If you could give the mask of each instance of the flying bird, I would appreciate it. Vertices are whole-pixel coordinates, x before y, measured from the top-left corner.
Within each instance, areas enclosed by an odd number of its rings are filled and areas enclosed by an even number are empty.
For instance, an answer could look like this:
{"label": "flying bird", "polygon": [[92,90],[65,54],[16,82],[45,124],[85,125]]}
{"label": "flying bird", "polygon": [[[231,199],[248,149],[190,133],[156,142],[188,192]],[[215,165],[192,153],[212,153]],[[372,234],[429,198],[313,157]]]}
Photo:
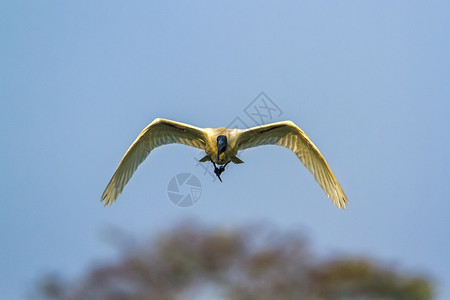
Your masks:
{"label": "flying bird", "polygon": [[277,145],[285,147],[293,151],[304,165],[313,175],[326,194],[338,208],[344,207],[348,202],[346,195],[321,153],[306,134],[300,128],[290,121],[277,122],[246,129],[210,128],[201,128],[170,120],[157,118],[142,131],[126,152],[106,188],[101,198],[105,205],[111,205],[121,193],[137,168],[155,148],[163,145],[176,143],[191,146],[204,150],[206,154],[200,161],[205,162],[211,162],[214,166],[214,172],[221,182],[221,175],[229,163],[239,164],[244,162],[237,157],[238,151],[249,148],[264,145]]}

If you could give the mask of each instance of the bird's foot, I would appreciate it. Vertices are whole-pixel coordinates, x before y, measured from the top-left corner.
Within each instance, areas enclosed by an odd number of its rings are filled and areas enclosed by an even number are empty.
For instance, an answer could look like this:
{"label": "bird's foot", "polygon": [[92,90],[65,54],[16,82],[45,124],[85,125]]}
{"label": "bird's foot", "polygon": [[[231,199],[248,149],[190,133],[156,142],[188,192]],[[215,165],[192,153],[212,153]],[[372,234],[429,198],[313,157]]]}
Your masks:
{"label": "bird's foot", "polygon": [[218,168],[214,162],[212,162],[214,166],[214,172],[220,181],[222,182],[222,180],[220,176],[225,170],[225,168],[228,164],[229,162],[224,165],[223,165]]}
{"label": "bird's foot", "polygon": [[218,168],[215,166],[214,172],[220,181],[222,182],[222,180],[220,176],[225,170],[225,167],[223,166],[221,166]]}

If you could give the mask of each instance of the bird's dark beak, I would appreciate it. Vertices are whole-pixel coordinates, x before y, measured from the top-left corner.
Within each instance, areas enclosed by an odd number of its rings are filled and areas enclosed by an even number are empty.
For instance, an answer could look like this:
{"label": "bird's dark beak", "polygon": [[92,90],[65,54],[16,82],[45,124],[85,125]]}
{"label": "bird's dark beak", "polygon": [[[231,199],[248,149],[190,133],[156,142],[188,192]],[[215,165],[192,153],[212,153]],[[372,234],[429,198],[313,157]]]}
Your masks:
{"label": "bird's dark beak", "polygon": [[225,151],[227,147],[227,140],[226,136],[222,135],[221,135],[217,137],[217,149],[218,147],[217,161],[220,161],[220,154],[224,152],[226,152]]}

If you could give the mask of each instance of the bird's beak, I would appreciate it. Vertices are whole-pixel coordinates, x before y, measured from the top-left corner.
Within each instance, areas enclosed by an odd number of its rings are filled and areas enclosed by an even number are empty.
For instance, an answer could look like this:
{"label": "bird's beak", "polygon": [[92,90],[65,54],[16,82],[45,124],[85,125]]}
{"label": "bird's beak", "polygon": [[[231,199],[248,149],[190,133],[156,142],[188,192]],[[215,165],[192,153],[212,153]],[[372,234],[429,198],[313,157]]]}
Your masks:
{"label": "bird's beak", "polygon": [[217,142],[218,149],[217,160],[218,161],[220,161],[220,154],[224,152],[225,152],[226,148],[227,148],[227,144],[226,140],[222,139],[219,139]]}

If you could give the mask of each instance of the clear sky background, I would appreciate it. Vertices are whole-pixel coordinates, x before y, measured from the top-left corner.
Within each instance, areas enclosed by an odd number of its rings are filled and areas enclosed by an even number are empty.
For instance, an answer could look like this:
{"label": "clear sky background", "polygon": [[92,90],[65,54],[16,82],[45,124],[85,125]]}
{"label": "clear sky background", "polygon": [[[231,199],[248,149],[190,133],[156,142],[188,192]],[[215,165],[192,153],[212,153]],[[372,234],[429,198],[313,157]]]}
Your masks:
{"label": "clear sky background", "polygon": [[[42,273],[58,270],[69,277],[79,275],[94,261],[114,258],[116,253],[103,237],[110,228],[116,228],[145,239],[187,218],[193,218],[214,226],[234,226],[260,221],[285,229],[299,229],[307,234],[319,254],[364,255],[399,268],[429,275],[437,282],[440,299],[450,299],[450,120],[450,1],[260,1],[211,3],[207,1],[150,2],[146,1],[0,1],[0,183],[0,299],[24,299]],[[236,117],[246,118],[244,109],[262,90],[284,111],[272,121],[292,120],[308,134],[326,158],[350,200],[347,211],[338,210],[325,195],[312,176],[288,149],[267,146],[244,151],[241,157],[246,164],[230,166],[222,176],[224,183],[213,182],[193,160],[199,150],[178,144],[156,149],[140,167],[115,204],[106,208],[98,201],[122,156],[141,130],[156,117],[163,117],[203,127],[225,127]],[[202,180],[203,192],[200,201],[190,208],[178,208],[168,200],[167,186],[172,176],[188,171]]]}

